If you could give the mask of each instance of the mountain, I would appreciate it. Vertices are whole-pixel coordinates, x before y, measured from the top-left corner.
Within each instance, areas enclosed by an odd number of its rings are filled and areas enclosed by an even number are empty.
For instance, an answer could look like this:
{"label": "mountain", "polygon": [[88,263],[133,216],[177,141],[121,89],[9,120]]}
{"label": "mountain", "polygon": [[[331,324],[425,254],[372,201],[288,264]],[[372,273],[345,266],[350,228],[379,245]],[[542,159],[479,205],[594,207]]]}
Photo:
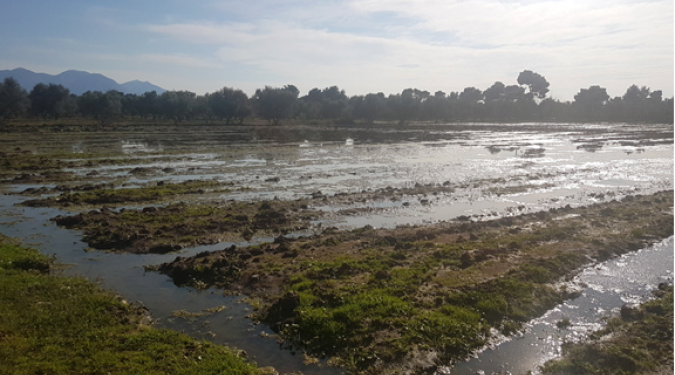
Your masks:
{"label": "mountain", "polygon": [[146,81],[133,80],[125,83],[121,84],[122,89],[118,90],[127,93],[132,93],[141,94],[150,91],[156,91],[159,95],[167,90],[152,84]]}
{"label": "mountain", "polygon": [[25,89],[30,92],[36,84],[40,83],[51,84],[59,84],[69,89],[72,94],[80,95],[87,91],[98,91],[105,92],[111,90],[116,90],[124,93],[139,94],[139,95],[149,91],[156,91],[159,95],[167,90],[147,82],[143,82],[136,80],[120,84],[113,80],[100,74],[73,70],[66,71],[57,75],[51,75],[44,73],[36,73],[26,69],[20,68],[12,70],[0,70],[0,82],[6,78],[13,77]]}

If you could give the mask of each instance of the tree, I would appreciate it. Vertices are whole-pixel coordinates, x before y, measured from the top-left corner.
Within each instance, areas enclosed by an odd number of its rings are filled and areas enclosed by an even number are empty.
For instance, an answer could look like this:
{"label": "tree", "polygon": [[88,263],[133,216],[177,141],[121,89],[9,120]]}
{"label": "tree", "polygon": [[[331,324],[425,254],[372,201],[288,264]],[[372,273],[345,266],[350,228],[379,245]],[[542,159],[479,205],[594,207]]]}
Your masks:
{"label": "tree", "polygon": [[244,118],[251,114],[251,106],[249,98],[243,91],[227,87],[225,87],[220,90],[213,93],[208,96],[208,105],[214,116],[222,120],[224,119],[228,125],[230,124],[233,119],[238,119],[241,124]]}
{"label": "tree", "polygon": [[660,103],[662,100],[662,90],[656,90],[652,92],[651,92],[649,96],[649,100],[656,103]]}
{"label": "tree", "polygon": [[501,82],[497,81],[491,87],[487,89],[483,92],[484,96],[486,102],[495,101],[499,100],[503,98],[504,94],[505,85]]}
{"label": "tree", "polygon": [[129,117],[138,116],[142,116],[141,109],[141,97],[135,94],[128,93],[130,94],[125,94],[121,101],[122,105],[122,114],[125,116],[131,116]]}
{"label": "tree", "polygon": [[72,118],[77,114],[78,110],[78,99],[77,95],[73,94],[69,94],[67,97],[60,101],[56,105],[56,112],[60,118],[61,117]]}
{"label": "tree", "polygon": [[631,85],[626,92],[622,98],[624,102],[632,104],[639,104],[645,101],[650,95],[650,90],[648,87],[644,86],[640,88],[636,85]]}
{"label": "tree", "polygon": [[343,112],[347,106],[347,97],[344,90],[340,90],[338,86],[331,86],[323,90],[321,94],[321,103],[319,113],[322,118],[327,119],[337,119],[342,117]]}
{"label": "tree", "polygon": [[474,87],[467,87],[458,95],[456,103],[457,114],[461,120],[469,120],[467,119],[475,120],[481,117],[482,113],[480,104],[484,98],[482,91]]}
{"label": "tree", "polygon": [[51,84],[47,85],[40,83],[36,85],[28,96],[31,102],[30,111],[32,115],[40,116],[44,119],[51,117],[57,120],[60,114],[58,110],[58,103],[69,98],[69,90],[61,85]]}
{"label": "tree", "polygon": [[559,101],[549,98],[548,98],[539,103],[539,110],[543,121],[561,121],[569,116],[569,111],[570,103],[568,102],[562,103]]}
{"label": "tree", "polygon": [[312,88],[308,93],[306,97],[305,96],[306,101],[312,102],[319,103],[323,100],[323,96],[322,91],[318,88]]}
{"label": "tree", "polygon": [[210,93],[203,96],[197,95],[194,100],[193,103],[190,116],[193,118],[198,119],[196,118],[203,119],[207,123],[211,120],[215,118],[215,116],[212,111],[211,107],[209,104]]}
{"label": "tree", "polygon": [[639,87],[636,85],[631,85],[621,99],[623,102],[623,117],[629,121],[633,122],[646,121],[658,110],[648,101],[652,91],[646,86]]}
{"label": "tree", "polygon": [[459,100],[466,103],[472,103],[474,104],[484,99],[483,93],[478,89],[474,87],[466,87],[459,95]]}
{"label": "tree", "polygon": [[523,100],[527,99],[525,94],[525,90],[522,86],[515,85],[504,86],[503,96],[505,100],[514,102]]}
{"label": "tree", "polygon": [[82,94],[79,98],[78,103],[80,111],[83,115],[91,117],[97,120],[100,124],[102,126],[114,121],[122,116],[124,94],[118,91],[112,90],[105,93],[97,91],[93,92],[89,91]]}
{"label": "tree", "polygon": [[[360,99],[349,99],[343,90],[336,86],[330,86],[322,90],[318,88],[314,88],[309,91],[307,95],[303,97],[298,101],[296,114],[305,119],[313,119],[317,118],[328,119],[338,119],[350,116],[347,112],[351,113],[358,112],[357,108],[360,104]],[[348,111],[348,104],[350,107]]]}
{"label": "tree", "polygon": [[423,117],[426,121],[430,119],[437,122],[441,120],[445,120],[448,115],[448,101],[445,92],[441,91],[436,91],[433,96],[429,96],[423,103]]}
{"label": "tree", "polygon": [[587,89],[581,89],[574,97],[574,104],[579,110],[580,114],[591,120],[597,120],[603,115],[602,111],[609,98],[605,88],[603,88],[595,84]]}
{"label": "tree", "polygon": [[264,89],[257,89],[252,99],[256,114],[261,117],[278,125],[281,120],[289,118],[293,112],[293,106],[297,99],[299,92],[295,86],[291,85],[287,85],[281,88],[276,88],[266,85]]}
{"label": "tree", "polygon": [[386,108],[387,102],[384,93],[380,92],[376,94],[371,93],[366,95],[363,100],[361,107],[360,115],[369,123],[373,123],[374,120],[382,117]]}
{"label": "tree", "polygon": [[402,91],[402,93],[397,95],[390,95],[388,99],[388,105],[396,119],[402,124],[409,120],[419,117],[422,108],[421,104],[430,96],[430,92],[409,88]]}
{"label": "tree", "polygon": [[604,105],[609,98],[605,88],[596,85],[590,87],[587,89],[581,89],[579,93],[574,96],[575,103],[583,105],[587,105],[598,106]]}
{"label": "tree", "polygon": [[175,123],[188,119],[192,113],[192,109],[196,95],[195,93],[187,91],[166,91],[159,96],[159,102],[162,114],[167,118],[171,119]]}
{"label": "tree", "polygon": [[517,81],[519,85],[526,85],[529,89],[528,95],[534,98],[541,100],[545,99],[546,95],[549,91],[549,83],[544,77],[537,73],[533,72],[529,70],[525,70],[518,75]]}
{"label": "tree", "polygon": [[0,124],[4,122],[7,119],[19,117],[25,114],[29,105],[28,94],[18,83],[14,78],[10,77],[5,79],[3,83],[0,83]]}
{"label": "tree", "polygon": [[159,97],[156,91],[152,91],[150,92],[146,92],[140,97],[139,102],[139,113],[143,119],[150,117],[155,121],[161,114],[160,102]]}

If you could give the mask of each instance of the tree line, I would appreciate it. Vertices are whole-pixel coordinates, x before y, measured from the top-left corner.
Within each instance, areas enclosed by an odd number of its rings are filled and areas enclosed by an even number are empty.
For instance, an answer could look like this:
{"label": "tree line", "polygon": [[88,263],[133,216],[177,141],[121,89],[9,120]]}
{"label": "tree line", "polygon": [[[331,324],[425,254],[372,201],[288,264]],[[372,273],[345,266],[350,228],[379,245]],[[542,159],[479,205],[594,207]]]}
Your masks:
{"label": "tree line", "polygon": [[252,97],[238,89],[225,87],[215,92],[201,95],[186,91],[147,92],[141,95],[122,93],[118,91],[98,92],[86,92],[79,96],[70,93],[68,89],[60,85],[39,83],[28,93],[11,77],[0,83],[0,123],[8,119],[29,117],[47,119],[82,117],[96,119],[102,126],[122,119],[168,120],[177,123],[188,120],[219,121],[229,124],[243,123],[246,118],[260,118],[276,125],[288,119],[309,123],[325,120],[347,125],[358,122],[370,124],[379,121],[406,123],[413,121],[444,122],[516,122],[533,121],[556,122],[596,122],[673,123],[673,98],[662,98],[662,91],[634,85],[629,87],[623,96],[611,98],[605,88],[596,85],[580,89],[572,101],[560,101],[547,97],[550,84],[543,75],[525,69],[513,84],[507,85],[499,81],[484,90],[473,87],[464,88],[461,92],[431,92],[408,88],[397,94],[370,93],[348,97],[337,85],[322,89],[314,88],[303,97],[294,85],[279,87],[266,86],[257,90]]}

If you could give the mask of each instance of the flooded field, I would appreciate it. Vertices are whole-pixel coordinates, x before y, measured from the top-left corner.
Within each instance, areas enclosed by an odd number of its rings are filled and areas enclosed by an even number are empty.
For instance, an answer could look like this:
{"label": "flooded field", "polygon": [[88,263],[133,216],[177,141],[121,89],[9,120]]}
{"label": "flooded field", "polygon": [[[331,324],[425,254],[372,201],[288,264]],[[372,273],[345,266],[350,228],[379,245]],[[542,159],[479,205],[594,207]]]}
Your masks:
{"label": "flooded field", "polygon": [[[173,128],[166,131],[95,133],[3,134],[6,163],[0,174],[4,195],[0,197],[0,233],[15,237],[71,266],[65,273],[83,275],[119,292],[126,300],[142,302],[152,313],[157,325],[185,331],[194,336],[244,349],[260,366],[272,366],[281,373],[299,371],[305,374],[341,373],[340,368],[327,366],[327,359],[305,355],[303,350],[286,346],[268,325],[244,317],[254,313],[255,301],[245,300],[246,286],[239,295],[223,295],[223,289],[194,283],[184,287],[161,272],[146,272],[144,268],[207,252],[273,242],[281,234],[291,239],[362,228],[388,230],[436,226],[448,221],[477,224],[559,209],[581,209],[592,204],[619,201],[673,189],[673,125],[537,124],[473,125],[433,125],[392,128],[281,128],[267,127],[214,129],[209,127]],[[580,340],[625,302],[640,302],[661,282],[672,282],[673,239],[635,235],[644,239],[644,250],[594,264],[568,280],[582,295],[554,307],[540,317],[525,323],[514,337],[492,347],[465,363],[443,363],[437,371],[472,375],[475,371],[523,373],[558,355],[561,341]],[[176,247],[137,254],[127,250],[138,243],[126,238],[123,247],[108,247],[114,252],[101,252],[102,234],[111,235],[112,228],[130,228],[115,222],[137,211],[158,216],[180,202],[197,207],[234,207],[249,226],[236,225],[237,213],[228,211],[227,234],[221,229],[186,229],[194,236],[166,237]],[[93,215],[111,215],[98,228],[58,225],[49,219],[82,213],[85,221]],[[186,191],[158,192],[156,188],[188,181],[209,181],[215,184]],[[154,188],[148,195],[111,199],[111,190]],[[284,223],[258,220],[262,211],[269,215],[285,211]],[[138,238],[156,236],[158,228],[146,227],[138,232]],[[67,194],[90,192],[105,188],[85,201]],[[557,329],[556,322],[565,317],[571,321],[569,328]],[[269,202],[271,208],[255,213],[250,202],[257,208]],[[98,242],[88,240],[95,229]],[[662,215],[672,215],[672,207]]]}

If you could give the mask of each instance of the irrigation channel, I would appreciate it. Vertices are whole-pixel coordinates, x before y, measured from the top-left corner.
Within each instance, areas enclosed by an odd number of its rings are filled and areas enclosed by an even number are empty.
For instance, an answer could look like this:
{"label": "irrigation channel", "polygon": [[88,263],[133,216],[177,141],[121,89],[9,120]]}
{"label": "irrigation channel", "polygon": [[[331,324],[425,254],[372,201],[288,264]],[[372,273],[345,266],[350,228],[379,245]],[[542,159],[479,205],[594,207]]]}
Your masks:
{"label": "irrigation channel", "polygon": [[[102,147],[139,160],[161,153],[164,159],[105,166],[72,168],[63,170],[84,178],[95,170],[99,181],[124,179],[126,186],[142,186],[152,181],[218,180],[246,187],[225,193],[218,199],[239,201],[290,200],[305,197],[318,191],[327,196],[394,188],[453,186],[452,193],[405,194],[395,199],[377,196],[351,201],[318,203],[313,207],[328,214],[303,233],[318,233],[324,228],[394,227],[407,224],[423,225],[464,216],[479,221],[567,206],[575,207],[673,188],[673,125],[642,126],[565,124],[555,125],[485,125],[414,129],[394,131],[351,129],[289,133],[261,132],[180,137],[176,135],[121,134],[105,142],[96,137],[57,138],[50,147],[86,151]],[[29,187],[55,186],[51,183],[4,184],[0,201],[0,233],[17,238],[70,266],[61,273],[84,276],[116,291],[130,302],[139,301],[150,310],[158,326],[184,331],[196,337],[242,349],[261,366],[272,366],[282,373],[300,371],[305,374],[338,374],[341,370],[323,365],[304,365],[302,355],[280,348],[270,328],[245,318],[252,308],[241,301],[243,297],[225,296],[216,289],[200,290],[175,286],[166,275],[144,271],[144,266],[172,261],[177,254],[120,254],[88,249],[80,232],[57,227],[49,218],[70,213],[56,208],[17,206],[28,197],[15,194]],[[673,282],[673,237],[655,245],[581,270],[569,284],[581,290],[581,296],[562,304],[526,324],[524,331],[510,338],[504,338],[466,362],[439,369],[440,373],[467,374],[499,372],[524,373],[559,355],[561,342],[583,339],[590,331],[600,328],[603,317],[614,314],[623,303],[643,302],[660,282]],[[273,237],[253,237],[250,241],[199,246],[180,250],[177,255],[189,257],[200,252],[273,241]],[[219,312],[190,319],[171,317],[178,310],[197,312],[219,306],[226,306]],[[139,166],[154,172],[140,176],[128,173]],[[555,323],[566,317],[573,324],[560,330]],[[46,148],[36,137],[34,150]]]}

